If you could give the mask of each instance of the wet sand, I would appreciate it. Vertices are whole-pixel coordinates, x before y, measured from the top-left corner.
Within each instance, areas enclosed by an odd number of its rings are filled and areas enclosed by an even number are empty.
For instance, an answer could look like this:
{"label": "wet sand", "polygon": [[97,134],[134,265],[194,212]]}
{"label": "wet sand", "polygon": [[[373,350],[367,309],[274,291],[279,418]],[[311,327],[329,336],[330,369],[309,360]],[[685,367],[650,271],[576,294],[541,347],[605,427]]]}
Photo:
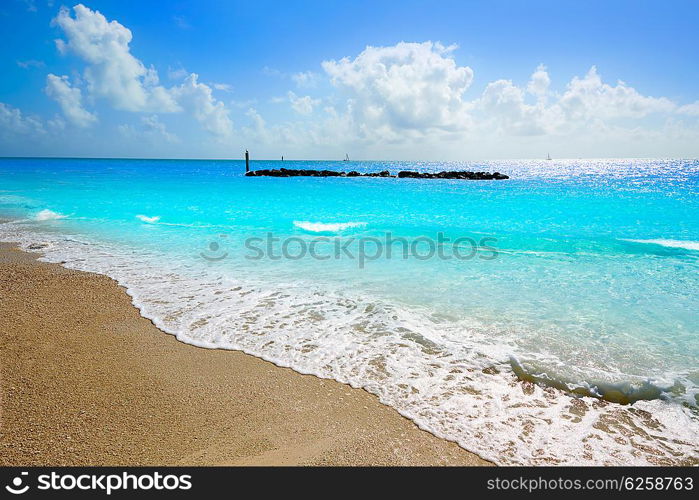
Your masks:
{"label": "wet sand", "polygon": [[141,317],[123,288],[109,278],[36,261],[35,256],[0,243],[0,465],[491,465],[476,455],[424,431],[368,393],[333,381],[303,375],[239,352],[202,349],[181,343]]}

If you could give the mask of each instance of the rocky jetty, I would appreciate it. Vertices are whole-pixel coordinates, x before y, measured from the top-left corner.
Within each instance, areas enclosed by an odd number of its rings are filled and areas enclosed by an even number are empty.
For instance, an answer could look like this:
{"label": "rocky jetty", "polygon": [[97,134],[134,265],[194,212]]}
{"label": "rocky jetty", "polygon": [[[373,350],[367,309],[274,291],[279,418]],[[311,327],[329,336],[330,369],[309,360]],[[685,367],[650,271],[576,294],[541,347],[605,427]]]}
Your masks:
{"label": "rocky jetty", "polygon": [[436,173],[424,173],[412,171],[401,171],[397,174],[399,178],[439,179],[454,179],[477,180],[498,180],[509,179],[509,176],[496,172],[492,173],[488,172],[456,171],[444,171]]}
{"label": "rocky jetty", "polygon": [[279,168],[281,169],[265,169],[250,171],[246,173],[246,176],[260,176],[283,177],[309,176],[314,177],[336,177],[348,175],[343,172],[327,170],[294,169]]}
{"label": "rocky jetty", "polygon": [[[380,172],[370,173],[360,173],[356,171],[345,172],[326,170],[296,169],[291,169],[282,168],[278,169],[264,169],[245,172],[247,176],[293,177],[303,176],[308,177],[396,177],[386,170]],[[497,180],[508,179],[509,176],[496,172],[446,171],[435,173],[430,173],[410,171],[400,171],[397,176],[399,178],[432,179],[486,180]]]}

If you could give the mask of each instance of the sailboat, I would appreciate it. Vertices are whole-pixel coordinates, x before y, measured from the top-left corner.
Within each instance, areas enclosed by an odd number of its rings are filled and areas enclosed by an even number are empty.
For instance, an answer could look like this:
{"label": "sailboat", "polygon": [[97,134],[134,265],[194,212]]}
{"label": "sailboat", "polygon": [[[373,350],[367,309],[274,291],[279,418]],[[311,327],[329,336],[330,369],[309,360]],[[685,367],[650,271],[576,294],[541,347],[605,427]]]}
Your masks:
{"label": "sailboat", "polygon": [[344,159],[342,160],[345,161],[350,161],[349,156],[346,152],[346,155]]}
{"label": "sailboat", "polygon": [[552,160],[551,156],[549,156],[551,155],[547,153],[547,160]]}

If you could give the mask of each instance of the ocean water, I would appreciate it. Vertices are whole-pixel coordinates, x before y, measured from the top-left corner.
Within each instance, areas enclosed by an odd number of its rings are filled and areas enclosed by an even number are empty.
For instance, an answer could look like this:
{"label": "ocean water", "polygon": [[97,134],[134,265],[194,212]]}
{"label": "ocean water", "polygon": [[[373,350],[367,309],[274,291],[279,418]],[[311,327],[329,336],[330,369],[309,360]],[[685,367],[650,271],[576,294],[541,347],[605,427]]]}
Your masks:
{"label": "ocean water", "polygon": [[[37,159],[0,159],[0,216],[11,221],[0,225],[0,241],[19,241],[24,248],[40,246],[45,260],[109,275],[125,286],[143,315],[184,342],[208,348],[238,349],[299,371],[365,388],[423,428],[500,464],[699,464],[699,160],[611,160],[511,161],[454,164],[407,162],[283,162],[287,168],[319,168],[368,171],[413,169],[427,171],[454,169],[499,171],[512,177],[505,181],[464,181],[376,178],[245,178],[243,161]],[[281,162],[253,161],[252,168],[278,168]]]}

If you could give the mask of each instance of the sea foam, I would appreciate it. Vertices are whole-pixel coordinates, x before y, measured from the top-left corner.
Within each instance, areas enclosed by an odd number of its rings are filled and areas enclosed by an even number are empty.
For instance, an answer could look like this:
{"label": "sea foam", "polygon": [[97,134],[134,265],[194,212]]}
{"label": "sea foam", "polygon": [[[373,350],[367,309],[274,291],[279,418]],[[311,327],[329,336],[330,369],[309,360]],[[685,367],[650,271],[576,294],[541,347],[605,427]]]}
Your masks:
{"label": "sea foam", "polygon": [[678,248],[690,250],[699,251],[699,241],[687,241],[683,240],[663,239],[624,239],[623,241],[645,244],[653,244],[658,245],[669,248]]}
{"label": "sea foam", "polygon": [[[51,242],[43,258],[76,269],[107,274],[124,286],[143,316],[180,340],[200,347],[239,350],[302,373],[333,379],[369,391],[423,428],[499,464],[619,465],[698,464],[699,458],[695,444],[699,425],[690,408],[656,399],[626,406],[575,395],[538,384],[523,385],[509,367],[516,347],[510,339],[495,335],[490,326],[476,321],[444,321],[433,315],[428,308],[406,308],[348,288],[331,290],[311,282],[272,283],[222,275],[218,267],[192,266],[192,262],[145,250],[134,252],[131,247],[97,242],[86,246],[54,234],[41,236]],[[25,249],[37,236],[23,227],[0,225],[0,239],[19,241]]]}
{"label": "sea foam", "polygon": [[299,228],[311,232],[337,232],[352,228],[366,227],[367,223],[365,222],[352,222],[330,223],[318,222],[298,221],[294,221],[293,225]]}
{"label": "sea foam", "polygon": [[161,216],[152,216],[140,215],[140,214],[135,217],[145,223],[152,223],[150,224],[156,223],[160,220]]}
{"label": "sea foam", "polygon": [[33,218],[37,221],[45,221],[63,219],[68,217],[68,216],[48,209],[44,209],[37,213]]}

